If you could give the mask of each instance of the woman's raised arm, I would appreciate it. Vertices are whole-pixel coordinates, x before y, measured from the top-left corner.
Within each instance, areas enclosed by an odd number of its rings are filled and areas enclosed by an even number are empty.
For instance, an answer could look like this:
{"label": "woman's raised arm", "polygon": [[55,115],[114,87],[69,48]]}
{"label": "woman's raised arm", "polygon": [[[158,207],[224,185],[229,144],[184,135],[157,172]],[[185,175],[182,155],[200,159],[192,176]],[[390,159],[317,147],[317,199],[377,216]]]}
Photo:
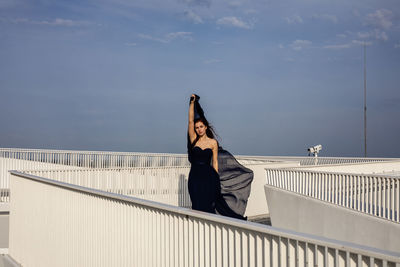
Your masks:
{"label": "woman's raised arm", "polygon": [[188,128],[188,132],[191,144],[196,138],[196,134],[194,128],[194,106],[195,96],[193,93],[190,99],[189,114]]}

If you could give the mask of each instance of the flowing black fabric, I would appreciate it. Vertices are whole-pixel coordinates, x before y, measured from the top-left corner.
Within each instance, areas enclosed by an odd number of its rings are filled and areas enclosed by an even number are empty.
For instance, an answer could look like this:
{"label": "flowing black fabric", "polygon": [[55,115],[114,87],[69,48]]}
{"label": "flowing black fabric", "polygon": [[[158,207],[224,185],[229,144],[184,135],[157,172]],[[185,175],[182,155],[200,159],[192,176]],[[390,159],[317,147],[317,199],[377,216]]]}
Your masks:
{"label": "flowing black fabric", "polygon": [[219,146],[218,155],[218,166],[221,188],[221,199],[217,199],[216,206],[217,213],[227,216],[236,218],[245,219],[244,216],[251,188],[251,184],[254,176],[253,171],[241,165],[232,154],[220,147]]}
{"label": "flowing black fabric", "polygon": [[[219,188],[215,202],[215,210],[218,214],[231,217],[245,220],[247,219],[244,215],[246,209],[248,198],[250,194],[252,180],[254,176],[253,171],[241,165],[232,154],[220,147],[218,148],[218,159],[219,183],[215,185]],[[196,157],[193,157],[193,151],[196,150],[195,144],[192,144],[188,135],[188,156],[189,160],[192,164],[191,173],[197,173],[193,170],[193,166],[196,165]],[[196,97],[194,104],[194,116],[195,120],[199,118],[205,118],[204,112],[198,101],[200,97]],[[195,199],[196,203],[202,199]]]}

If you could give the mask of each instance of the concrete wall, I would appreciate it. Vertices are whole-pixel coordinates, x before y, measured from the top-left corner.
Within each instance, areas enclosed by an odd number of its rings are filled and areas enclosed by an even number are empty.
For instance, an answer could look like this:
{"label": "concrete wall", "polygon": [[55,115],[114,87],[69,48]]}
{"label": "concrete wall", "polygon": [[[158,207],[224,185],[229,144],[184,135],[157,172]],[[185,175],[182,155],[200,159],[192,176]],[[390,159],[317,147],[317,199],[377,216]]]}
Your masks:
{"label": "concrete wall", "polygon": [[249,197],[245,215],[250,217],[254,216],[265,215],[269,213],[267,202],[265,197],[264,186],[266,182],[266,177],[265,168],[286,168],[299,166],[300,164],[299,162],[295,162],[274,162],[265,164],[257,165],[250,165],[246,167],[252,170],[254,174],[254,178],[251,187],[251,192]]}
{"label": "concrete wall", "polygon": [[9,205],[7,204],[0,204],[0,251],[9,247]]}
{"label": "concrete wall", "polygon": [[400,224],[392,222],[366,214],[314,199],[280,189],[271,186],[265,185],[265,192],[270,213],[272,226],[325,237],[390,251],[400,253]]}

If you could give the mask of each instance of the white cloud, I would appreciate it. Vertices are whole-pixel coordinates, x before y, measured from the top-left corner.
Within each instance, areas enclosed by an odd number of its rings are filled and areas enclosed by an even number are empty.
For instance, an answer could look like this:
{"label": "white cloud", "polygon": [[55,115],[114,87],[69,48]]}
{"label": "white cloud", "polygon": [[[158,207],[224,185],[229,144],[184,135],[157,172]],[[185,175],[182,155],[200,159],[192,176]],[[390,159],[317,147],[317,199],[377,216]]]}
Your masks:
{"label": "white cloud", "polygon": [[243,12],[247,15],[254,14],[258,13],[258,11],[254,9],[248,9]]}
{"label": "white cloud", "polygon": [[125,43],[126,46],[135,46],[138,44],[136,43]]}
{"label": "white cloud", "polygon": [[218,19],[216,23],[219,25],[231,26],[234,27],[245,29],[251,29],[253,26],[251,24],[247,23],[236,17],[225,17]]}
{"label": "white cloud", "polygon": [[348,44],[343,44],[327,45],[322,48],[329,49],[338,50],[342,49],[346,49],[352,47],[352,44],[350,43],[346,43]]}
{"label": "white cloud", "polygon": [[81,21],[71,20],[67,19],[57,18],[53,20],[47,20],[39,21],[31,20],[24,18],[20,18],[18,19],[14,19],[10,21],[13,23],[18,24],[23,23],[28,24],[41,25],[60,26],[72,27],[89,25],[90,23],[86,21]]}
{"label": "white cloud", "polygon": [[327,14],[316,14],[312,16],[312,18],[317,19],[319,19],[331,22],[336,24],[338,21],[337,17],[335,15]]}
{"label": "white cloud", "polygon": [[55,20],[51,21],[43,21],[38,24],[42,24],[58,26],[80,26],[87,23],[80,21],[75,21],[67,19],[56,18]]}
{"label": "white cloud", "polygon": [[337,34],[336,36],[340,38],[345,38],[348,36],[345,34]]}
{"label": "white cloud", "polygon": [[192,37],[192,32],[172,32],[174,33],[169,33],[166,35],[166,39],[168,40],[172,40],[178,38],[189,40],[193,40]]}
{"label": "white cloud", "polygon": [[285,47],[281,44],[280,43],[278,47],[281,49],[283,49]]}
{"label": "white cloud", "polygon": [[303,19],[298,15],[296,15],[289,17],[285,17],[285,21],[286,20],[288,24],[298,24],[303,23]]}
{"label": "white cloud", "polygon": [[192,32],[173,32],[167,34],[162,38],[156,37],[150,36],[152,35],[139,34],[138,36],[143,39],[150,40],[163,43],[168,43],[174,40],[174,39],[178,39],[193,40],[192,36]]}
{"label": "white cloud", "polygon": [[29,24],[33,24],[33,22],[25,18],[19,18],[15,19],[2,19],[3,22],[10,22],[16,24],[24,23]]}
{"label": "white cloud", "polygon": [[357,33],[357,37],[361,39],[367,39],[374,38],[378,40],[386,41],[389,39],[387,33],[383,31],[378,29],[373,30],[375,31],[365,32],[359,32]]}
{"label": "white cloud", "polygon": [[387,34],[385,33],[387,32],[381,31],[375,31],[375,38],[379,40],[387,41],[389,39]]}
{"label": "white cloud", "polygon": [[371,42],[355,40],[350,41],[352,42],[341,44],[335,44],[323,46],[324,49],[327,49],[338,50],[351,48],[355,46],[364,45],[364,44],[368,46],[373,44]]}
{"label": "white cloud", "polygon": [[380,9],[378,10],[377,10],[373,13],[368,14],[365,19],[365,25],[368,25],[373,27],[374,29],[368,32],[359,32],[358,34],[358,38],[367,39],[375,38],[377,40],[385,41],[389,40],[389,35],[385,32],[390,29],[393,25],[393,12],[390,10],[384,9]]}
{"label": "white cloud", "polygon": [[312,42],[308,40],[295,40],[291,45],[290,43],[290,47],[293,49],[298,51],[308,47],[312,44]]}
{"label": "white cloud", "polygon": [[353,40],[352,43],[353,45],[364,46],[364,45],[368,46],[372,45],[372,42],[368,41]]}
{"label": "white cloud", "polygon": [[184,12],[184,14],[187,20],[188,20],[196,24],[202,24],[203,22],[202,18],[199,15],[195,13],[191,10],[188,10]]}
{"label": "white cloud", "polygon": [[137,36],[143,39],[155,41],[163,43],[167,43],[168,41],[166,39],[154,37],[150,35],[140,34]]}
{"label": "white cloud", "polygon": [[209,60],[205,60],[204,63],[205,64],[210,64],[223,62],[219,59],[207,59]]}
{"label": "white cloud", "polygon": [[358,38],[364,39],[369,38],[371,37],[371,33],[369,32],[358,32],[357,34]]}
{"label": "white cloud", "polygon": [[366,20],[366,24],[370,25],[387,30],[393,25],[392,19],[393,15],[392,11],[385,9],[380,9],[378,10],[377,10],[373,13],[367,15]]}
{"label": "white cloud", "polygon": [[209,7],[211,4],[211,0],[180,0],[180,1],[192,6],[204,6]]}
{"label": "white cloud", "polygon": [[400,43],[396,44],[395,43],[394,48],[400,48]]}

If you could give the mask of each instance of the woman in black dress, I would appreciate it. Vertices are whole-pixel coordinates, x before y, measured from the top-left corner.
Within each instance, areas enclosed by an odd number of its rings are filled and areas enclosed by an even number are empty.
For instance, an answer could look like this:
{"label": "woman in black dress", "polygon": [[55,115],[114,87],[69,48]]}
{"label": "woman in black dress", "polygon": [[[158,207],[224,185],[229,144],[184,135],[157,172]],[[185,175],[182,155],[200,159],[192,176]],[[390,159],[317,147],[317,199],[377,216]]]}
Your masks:
{"label": "woman in black dress", "polygon": [[196,95],[192,95],[190,99],[188,133],[188,154],[191,165],[191,169],[189,175],[188,187],[193,209],[222,215],[238,219],[247,220],[244,215],[251,189],[251,183],[253,179],[253,172],[239,163],[232,154],[220,147],[214,136],[214,132],[204,115],[204,111],[198,101],[200,97]]}
{"label": "woman in black dress", "polygon": [[218,172],[218,142],[215,140],[213,130],[209,124],[205,117],[199,117],[195,119],[195,103],[199,98],[197,95],[192,95],[190,100],[188,129],[189,153],[189,159],[191,163],[191,169],[189,175],[188,187],[193,209],[211,213],[215,213],[216,201],[220,194],[220,184]]}

